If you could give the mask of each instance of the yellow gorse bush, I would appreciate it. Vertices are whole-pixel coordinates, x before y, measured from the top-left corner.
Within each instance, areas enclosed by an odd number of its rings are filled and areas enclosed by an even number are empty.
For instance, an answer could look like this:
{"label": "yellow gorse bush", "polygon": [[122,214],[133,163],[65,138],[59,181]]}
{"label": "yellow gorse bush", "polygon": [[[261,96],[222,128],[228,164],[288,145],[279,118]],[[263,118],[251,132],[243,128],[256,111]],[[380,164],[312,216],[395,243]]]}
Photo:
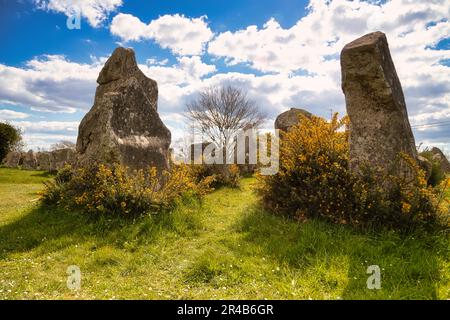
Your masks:
{"label": "yellow gorse bush", "polygon": [[346,208],[346,201],[339,201],[340,197],[346,199],[348,188],[343,185],[349,183],[349,173],[347,169],[348,161],[348,133],[344,129],[347,123],[347,118],[339,119],[336,113],[330,123],[319,117],[308,118],[301,115],[299,124],[287,132],[281,132],[280,155],[280,168],[278,174],[271,176],[258,176],[261,182],[259,191],[267,208],[271,210],[299,218],[318,216],[339,216]]}
{"label": "yellow gorse bush", "polygon": [[[416,173],[414,181],[410,181],[369,168],[358,177],[349,170],[348,117],[340,118],[335,113],[330,122],[318,117],[311,118],[300,116],[299,123],[288,131],[281,133],[280,152],[280,168],[277,174],[270,176],[258,176],[259,183],[258,192],[265,208],[273,212],[302,220],[310,218],[320,218],[336,223],[360,226],[377,226],[404,230],[420,226],[428,227],[436,224],[438,213],[438,201],[435,190],[426,183],[424,173],[415,162],[404,155],[398,155],[402,165],[406,165]],[[385,181],[383,186],[379,181]]]}
{"label": "yellow gorse bush", "polygon": [[184,197],[200,197],[209,191],[209,186],[212,181],[211,177],[196,182],[191,171],[186,165],[175,165],[170,172],[165,171],[159,174],[155,168],[150,168],[146,171],[142,170],[132,172],[127,168],[117,164],[111,167],[101,164],[85,168],[74,169],[67,167],[59,172],[54,182],[48,183],[42,195],[44,202],[61,205],[67,208],[97,214],[117,214],[129,216],[133,216],[145,213],[155,213],[173,207]]}
{"label": "yellow gorse bush", "polygon": [[207,164],[203,163],[201,164],[192,164],[188,165],[190,171],[195,181],[201,181],[205,179],[209,179],[214,187],[226,186],[235,188],[240,186],[240,170],[238,165],[234,164]]}

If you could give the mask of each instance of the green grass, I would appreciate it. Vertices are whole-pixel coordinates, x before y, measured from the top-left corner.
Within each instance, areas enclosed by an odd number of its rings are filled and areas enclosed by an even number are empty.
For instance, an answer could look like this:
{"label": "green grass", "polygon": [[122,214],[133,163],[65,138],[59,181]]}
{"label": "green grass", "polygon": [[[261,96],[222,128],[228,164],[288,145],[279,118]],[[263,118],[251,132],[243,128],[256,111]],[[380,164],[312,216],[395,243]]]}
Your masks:
{"label": "green grass", "polygon": [[[40,207],[36,192],[42,188],[42,181],[52,177],[39,172],[25,171],[0,168],[0,299],[132,299],[265,299],[450,299],[450,238],[445,234],[430,236],[419,235],[401,236],[394,233],[364,234],[343,226],[337,226],[315,221],[300,224],[264,213],[257,205],[257,199],[252,191],[255,180],[251,178],[243,179],[241,190],[224,188],[209,194],[202,203],[186,203],[171,214],[160,216],[150,216],[131,221],[95,219],[76,213]],[[382,290],[370,290],[366,288],[367,266],[377,264],[382,270]],[[78,292],[69,290],[66,285],[67,276],[66,272],[68,265],[78,265],[82,273],[82,289]]]}

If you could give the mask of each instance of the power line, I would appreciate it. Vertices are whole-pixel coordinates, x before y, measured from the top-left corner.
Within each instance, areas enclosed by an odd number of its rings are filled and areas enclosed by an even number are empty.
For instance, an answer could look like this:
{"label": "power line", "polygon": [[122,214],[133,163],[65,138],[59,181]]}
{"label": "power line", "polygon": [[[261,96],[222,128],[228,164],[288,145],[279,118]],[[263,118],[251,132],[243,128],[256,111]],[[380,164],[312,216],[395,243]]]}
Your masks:
{"label": "power line", "polygon": [[432,125],[447,123],[450,123],[450,120],[444,120],[446,121],[441,121],[430,123],[420,124],[414,125],[412,126],[417,126]]}
{"label": "power line", "polygon": [[426,124],[416,125],[410,126],[413,128],[422,128],[435,127],[446,126],[450,125],[450,121],[442,121],[440,122],[430,123]]}
{"label": "power line", "polygon": [[430,128],[441,127],[450,126],[450,123],[446,124],[433,125],[421,126],[413,126],[412,129],[419,129]]}

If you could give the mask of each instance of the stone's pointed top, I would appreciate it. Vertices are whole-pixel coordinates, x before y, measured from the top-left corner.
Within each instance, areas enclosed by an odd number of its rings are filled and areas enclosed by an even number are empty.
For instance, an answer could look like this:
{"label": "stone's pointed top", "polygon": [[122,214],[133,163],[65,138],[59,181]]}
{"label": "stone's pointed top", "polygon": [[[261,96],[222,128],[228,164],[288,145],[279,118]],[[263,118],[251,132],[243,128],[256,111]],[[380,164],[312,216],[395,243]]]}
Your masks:
{"label": "stone's pointed top", "polygon": [[276,120],[275,121],[275,129],[279,129],[284,131],[288,131],[292,126],[296,125],[299,121],[299,115],[301,115],[305,116],[309,118],[313,116],[312,115],[311,113],[303,109],[295,108],[290,108],[290,110],[284,112],[277,116]]}
{"label": "stone's pointed top", "polygon": [[286,116],[286,117],[290,115],[299,116],[297,115],[301,114],[305,116],[310,117],[313,115],[311,113],[304,109],[292,107],[290,109],[280,114],[278,117],[281,117]]}
{"label": "stone's pointed top", "polygon": [[114,51],[105,64],[99,75],[97,81],[100,85],[104,84],[123,78],[125,78],[136,72],[138,68],[135,57],[134,51],[129,48],[118,47]]}
{"label": "stone's pointed top", "polygon": [[434,146],[431,150],[433,160],[438,162],[442,171],[446,172],[444,173],[449,173],[450,171],[450,163],[445,155],[439,148],[435,147]]}
{"label": "stone's pointed top", "polygon": [[364,47],[373,46],[377,43],[381,41],[387,43],[387,39],[385,34],[382,32],[378,31],[376,32],[370,33],[363,36],[349,43],[343,48],[342,52],[352,49],[362,48]]}

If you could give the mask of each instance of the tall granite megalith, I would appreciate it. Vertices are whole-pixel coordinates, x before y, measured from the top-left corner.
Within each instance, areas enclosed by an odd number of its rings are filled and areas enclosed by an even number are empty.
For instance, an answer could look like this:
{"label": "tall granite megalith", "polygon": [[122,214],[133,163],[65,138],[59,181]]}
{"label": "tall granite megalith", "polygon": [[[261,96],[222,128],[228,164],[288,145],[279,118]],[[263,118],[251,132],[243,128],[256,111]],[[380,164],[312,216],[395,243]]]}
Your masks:
{"label": "tall granite megalith", "polygon": [[138,67],[133,50],[119,47],[113,53],[101,71],[97,80],[99,85],[96,91],[94,105],[80,123],[76,149],[78,153],[78,165],[82,166],[93,162],[98,163],[119,163],[134,169],[146,169],[151,165],[161,170],[169,168],[169,147],[171,140],[171,133],[161,120],[157,111],[158,88],[155,81],[146,77]]}
{"label": "tall granite megalith", "polygon": [[342,88],[345,95],[346,106],[350,121],[350,169],[357,173],[366,165],[404,177],[412,177],[414,172],[401,162],[396,164],[399,153],[403,153],[417,160],[417,153],[413,134],[409,123],[403,91],[392,60],[385,34],[381,32],[375,32],[366,35],[346,45],[341,52]]}

